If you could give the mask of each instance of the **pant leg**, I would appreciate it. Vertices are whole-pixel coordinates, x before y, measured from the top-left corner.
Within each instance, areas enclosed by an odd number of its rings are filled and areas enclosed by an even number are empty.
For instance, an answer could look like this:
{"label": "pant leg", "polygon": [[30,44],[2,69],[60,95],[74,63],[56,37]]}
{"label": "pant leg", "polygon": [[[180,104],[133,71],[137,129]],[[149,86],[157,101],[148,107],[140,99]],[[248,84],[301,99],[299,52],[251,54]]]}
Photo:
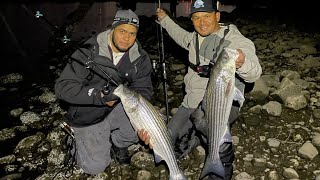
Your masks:
{"label": "pant leg", "polygon": [[85,173],[94,175],[103,172],[105,169],[111,162],[110,152],[111,144],[109,140],[110,138],[110,127],[109,123],[105,120],[98,123],[90,126],[84,127],[72,127],[74,131],[75,141],[75,145],[73,151],[75,151],[76,161],[79,166],[83,169]]}
{"label": "pant leg", "polygon": [[112,142],[116,147],[121,148],[127,147],[139,141],[137,134],[133,128],[130,121],[123,108],[122,103],[119,103],[106,118],[106,121],[110,123],[111,131],[111,136]]}
{"label": "pant leg", "polygon": [[190,131],[188,130],[192,127],[192,123],[190,120],[190,116],[196,109],[191,108],[187,108],[183,106],[180,106],[177,112],[173,115],[172,119],[168,122],[167,127],[172,139],[174,145],[177,138],[180,138]]}
{"label": "pant leg", "polygon": [[232,125],[238,117],[240,112],[240,107],[236,106],[232,106],[231,109],[228,122],[229,122],[230,125]]}
{"label": "pant leg", "polygon": [[[222,164],[223,162],[225,173],[225,177],[223,178],[213,175],[210,175],[208,179],[209,180],[231,180],[231,179],[233,175],[233,162],[235,158],[234,150],[234,146],[232,142],[230,144],[229,142],[221,145],[219,149],[219,154]],[[232,106],[231,109],[229,119],[228,118],[229,125],[233,124],[234,122],[238,117],[240,108],[236,106]]]}
{"label": "pant leg", "polygon": [[[192,114],[191,112],[190,118],[196,129],[201,132],[204,136],[207,136],[208,130],[208,122],[205,118],[205,114],[203,108],[204,107],[199,106]],[[229,125],[232,125],[238,117],[239,116],[240,108],[237,106],[232,106],[231,109],[228,121]]]}
{"label": "pant leg", "polygon": [[111,163],[110,150],[112,145],[109,138],[111,138],[113,143],[119,148],[126,147],[134,143],[138,142],[138,137],[125,113],[121,103],[119,103],[109,114],[103,121],[96,124],[85,127],[71,127],[74,129],[75,141],[76,160],[78,165],[88,174],[97,174],[104,171],[107,166]]}

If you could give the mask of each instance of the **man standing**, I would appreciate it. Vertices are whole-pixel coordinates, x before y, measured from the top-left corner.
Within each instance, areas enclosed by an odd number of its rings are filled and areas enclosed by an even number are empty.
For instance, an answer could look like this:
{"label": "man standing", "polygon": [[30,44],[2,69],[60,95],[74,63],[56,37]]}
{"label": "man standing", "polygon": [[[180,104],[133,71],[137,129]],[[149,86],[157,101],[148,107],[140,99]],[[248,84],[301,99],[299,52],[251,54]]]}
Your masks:
{"label": "man standing", "polygon": [[[236,80],[235,85],[244,95],[245,84],[255,82],[260,76],[262,72],[260,64],[255,52],[255,47],[252,41],[242,35],[234,24],[226,26],[219,24],[220,18],[220,13],[217,9],[215,1],[209,0],[193,0],[191,4],[191,11],[190,15],[195,31],[196,32],[188,32],[175,23],[162,9],[157,9],[157,14],[158,20],[161,26],[166,29],[171,38],[178,44],[189,52],[189,64],[188,71],[184,78],[185,88],[186,94],[181,105],[176,113],[170,121],[167,126],[172,138],[173,143],[182,138],[194,126],[198,131],[202,132],[203,137],[199,137],[206,142],[206,129],[207,125],[199,125],[196,120],[202,118],[203,114],[201,105],[206,89],[209,78],[208,77],[210,70],[208,65],[210,61],[215,62],[224,47],[235,49],[239,52],[239,56],[236,61]],[[219,152],[225,171],[225,177],[219,177],[213,174],[209,175],[209,179],[231,179],[233,172],[232,164],[234,160],[234,151],[232,143],[225,143],[220,146]],[[229,119],[230,124],[234,122],[238,116],[240,108],[239,104],[235,103],[232,107]],[[147,144],[149,144],[149,137],[145,131],[138,131],[139,137]],[[189,149],[199,144],[199,138],[197,138],[190,140]],[[191,118],[196,119],[192,123]]]}
{"label": "man standing", "polygon": [[[151,99],[153,89],[151,80],[152,66],[148,54],[144,51],[139,43],[136,39],[139,26],[139,20],[137,15],[130,10],[119,10],[116,14],[113,22],[111,28],[93,37],[86,41],[81,49],[74,52],[71,58],[73,61],[67,65],[56,82],[55,87],[55,92],[58,98],[71,104],[66,115],[66,121],[74,131],[75,143],[73,147],[77,164],[88,174],[97,174],[104,171],[111,162],[110,150],[114,149],[119,161],[124,163],[128,162],[130,158],[127,153],[127,147],[132,144],[138,142],[138,137],[125,113],[119,98],[112,93],[116,86],[116,84],[127,83],[129,88],[136,91],[149,100]],[[106,79],[103,71],[107,73],[117,83],[113,84]],[[94,64],[89,62],[94,60]]]}

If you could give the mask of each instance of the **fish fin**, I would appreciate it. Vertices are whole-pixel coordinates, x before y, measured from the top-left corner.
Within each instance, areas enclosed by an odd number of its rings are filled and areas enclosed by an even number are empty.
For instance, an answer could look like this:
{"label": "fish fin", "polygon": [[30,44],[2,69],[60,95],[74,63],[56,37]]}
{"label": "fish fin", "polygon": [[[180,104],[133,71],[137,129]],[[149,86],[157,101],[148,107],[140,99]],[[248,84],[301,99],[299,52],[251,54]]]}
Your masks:
{"label": "fish fin", "polygon": [[197,130],[201,132],[202,133],[207,136],[208,126],[208,121],[205,117],[205,112],[202,108],[201,106],[197,106],[199,107],[190,115],[190,119],[193,123],[196,129]]}
{"label": "fish fin", "polygon": [[215,161],[214,161],[207,157],[205,163],[205,164],[202,170],[200,177],[200,179],[202,179],[206,176],[212,173],[213,174],[214,174],[223,178],[225,177],[225,172],[224,167],[220,159],[219,159]]}
{"label": "fish fin", "polygon": [[227,97],[231,90],[232,85],[232,81],[230,79],[229,81],[226,88],[225,93],[226,95],[225,96]]}
{"label": "fish fin", "polygon": [[239,56],[239,52],[235,49],[230,48],[226,47],[224,49],[228,56],[228,57],[232,58],[231,57],[236,61]]}
{"label": "fish fin", "polygon": [[238,101],[240,105],[241,108],[243,104],[243,103],[245,100],[244,96],[241,91],[237,88],[235,87],[234,89],[235,93],[234,91],[234,96],[233,100]]}
{"label": "fish fin", "polygon": [[159,154],[158,156],[158,153],[154,151],[154,156],[156,164],[157,163],[161,162],[163,159]]}
{"label": "fish fin", "polygon": [[186,176],[181,172],[183,171],[181,171],[177,174],[170,174],[169,180],[187,180]]}
{"label": "fish fin", "polygon": [[232,142],[232,138],[231,134],[229,130],[229,128],[228,128],[225,133],[222,139],[221,145],[222,144],[226,142]]}

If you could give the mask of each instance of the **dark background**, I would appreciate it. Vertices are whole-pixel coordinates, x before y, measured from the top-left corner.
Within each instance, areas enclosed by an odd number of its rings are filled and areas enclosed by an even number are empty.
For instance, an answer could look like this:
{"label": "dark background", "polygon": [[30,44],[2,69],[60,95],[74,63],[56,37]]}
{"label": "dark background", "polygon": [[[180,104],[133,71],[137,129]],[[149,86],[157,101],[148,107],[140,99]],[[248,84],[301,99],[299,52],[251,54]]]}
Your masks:
{"label": "dark background", "polygon": [[[36,82],[45,83],[53,83],[52,72],[48,71],[50,65],[54,64],[65,63],[60,57],[73,49],[68,46],[72,46],[72,42],[76,42],[86,38],[99,31],[99,29],[94,30],[88,29],[84,32],[80,32],[77,28],[83,21],[86,16],[89,9],[97,2],[108,2],[106,1],[65,1],[59,1],[1,1],[0,6],[0,25],[1,45],[0,52],[1,58],[0,73],[0,77],[10,73],[21,73],[24,77],[24,81],[22,85],[27,91],[35,89],[32,84]],[[225,4],[235,4],[238,8],[230,14],[224,12],[222,18],[235,19],[239,17],[245,19],[254,19],[261,22],[270,21],[297,27],[302,32],[319,32],[318,8],[313,1],[307,0],[300,2],[285,1],[265,0],[221,0]],[[1,104],[1,118],[5,114],[16,105],[25,101],[23,92],[18,94],[12,93],[0,92]],[[158,1],[149,1],[145,0],[135,1],[121,1],[111,1],[117,4],[117,8],[130,8],[135,10],[136,6],[136,2],[143,2],[158,3]],[[35,13],[37,9],[42,9],[45,3],[47,8],[44,11],[46,18],[35,18]],[[61,41],[64,35],[67,35],[72,41],[66,44]],[[107,27],[109,22],[102,22],[104,23],[100,30],[102,30]],[[108,12],[104,12],[111,16],[114,16],[115,10]],[[162,2],[170,2],[174,5],[180,2],[167,0]],[[0,127],[7,127],[5,121],[1,121]],[[78,3],[77,7],[69,3]]]}
{"label": "dark background", "polygon": [[[33,15],[37,8],[41,8],[42,1],[24,1],[2,1],[0,5],[1,15],[0,23],[1,47],[1,55],[8,58],[2,58],[1,76],[17,69],[25,71],[34,71],[34,65],[30,65],[30,60],[36,62],[45,54],[52,50],[52,46],[55,46],[54,42],[54,38],[62,38],[68,26],[81,23],[91,5],[96,2],[106,2],[104,1],[49,1],[53,4],[66,4],[72,2],[76,2],[80,4],[77,10],[66,5],[62,11],[49,11],[45,12],[47,17],[51,17],[49,20],[50,25],[42,19],[36,19]],[[305,31],[319,31],[319,22],[317,13],[318,7],[310,0],[298,2],[267,0],[221,0],[225,4],[236,4],[238,8],[233,12],[231,16],[238,17],[253,17],[259,19],[263,22],[267,16],[272,19],[280,23],[293,24]],[[138,0],[140,1],[121,1],[116,1],[119,7],[135,9],[135,2],[147,2],[154,3],[159,1]],[[76,29],[69,29],[69,35],[78,33]],[[169,0],[160,2],[171,2]],[[172,1],[174,4],[179,2]],[[57,29],[52,28],[55,26]]]}

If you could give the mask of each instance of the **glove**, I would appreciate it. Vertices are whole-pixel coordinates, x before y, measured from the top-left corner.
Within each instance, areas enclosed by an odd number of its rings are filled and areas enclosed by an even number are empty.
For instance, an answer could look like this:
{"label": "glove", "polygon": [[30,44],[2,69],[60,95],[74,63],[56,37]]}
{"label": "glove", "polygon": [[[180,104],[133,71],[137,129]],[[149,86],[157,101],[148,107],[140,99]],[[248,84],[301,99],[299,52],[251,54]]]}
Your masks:
{"label": "glove", "polygon": [[191,115],[190,118],[192,122],[198,131],[199,131],[205,136],[207,136],[208,132],[208,123],[206,119],[205,120],[205,115],[203,110],[202,109],[200,105]]}
{"label": "glove", "polygon": [[112,101],[119,100],[119,97],[113,94],[113,91],[117,88],[111,85],[106,85],[101,91],[102,96],[101,99],[104,105],[107,102]]}

